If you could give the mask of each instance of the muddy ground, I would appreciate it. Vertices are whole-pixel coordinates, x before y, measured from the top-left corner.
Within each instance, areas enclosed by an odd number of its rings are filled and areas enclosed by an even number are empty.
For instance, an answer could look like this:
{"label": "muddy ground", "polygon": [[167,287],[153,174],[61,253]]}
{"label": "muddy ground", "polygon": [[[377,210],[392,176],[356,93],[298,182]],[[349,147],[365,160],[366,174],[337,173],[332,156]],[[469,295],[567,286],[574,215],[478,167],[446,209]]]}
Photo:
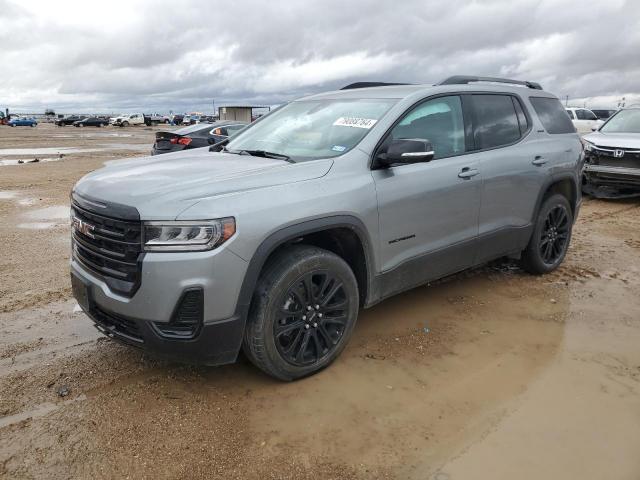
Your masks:
{"label": "muddy ground", "polygon": [[[71,300],[68,276],[68,193],[75,180],[110,159],[138,155],[151,144],[154,128],[80,129],[41,125],[33,129],[0,127],[0,160],[33,159],[34,155],[8,156],[2,149],[79,147],[90,152],[65,151],[61,160],[0,166],[0,478],[41,478],[374,479],[634,479],[640,476],[640,201],[585,201],[564,266],[544,278],[527,275],[510,263],[499,262],[405,293],[362,313],[351,343],[331,368],[310,378],[287,385],[270,379],[241,359],[237,364],[218,368],[188,367],[157,360],[100,336]],[[46,151],[35,156],[56,160],[55,154]]]}

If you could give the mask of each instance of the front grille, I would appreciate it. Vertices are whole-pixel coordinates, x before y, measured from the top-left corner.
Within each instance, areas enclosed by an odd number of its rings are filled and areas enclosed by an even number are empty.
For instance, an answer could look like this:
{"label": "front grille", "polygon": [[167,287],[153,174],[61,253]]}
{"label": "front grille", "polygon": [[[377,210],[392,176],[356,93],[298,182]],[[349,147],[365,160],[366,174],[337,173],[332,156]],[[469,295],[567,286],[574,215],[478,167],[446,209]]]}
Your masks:
{"label": "front grille", "polygon": [[[640,150],[636,149],[630,149],[606,147],[596,146],[594,145],[589,159],[591,163],[598,165],[629,168],[640,168]],[[622,157],[617,157],[615,151],[622,152]]]}
{"label": "front grille", "polygon": [[108,335],[112,335],[131,343],[143,343],[144,341],[139,327],[135,321],[116,314],[112,312],[106,312],[94,304],[91,309],[91,315],[95,321],[99,329]]}
{"label": "front grille", "polygon": [[80,206],[75,201],[72,205],[72,222],[73,256],[75,260],[104,280],[111,289],[126,296],[132,296],[140,284],[142,248],[141,243],[141,222],[121,220],[97,214]]}

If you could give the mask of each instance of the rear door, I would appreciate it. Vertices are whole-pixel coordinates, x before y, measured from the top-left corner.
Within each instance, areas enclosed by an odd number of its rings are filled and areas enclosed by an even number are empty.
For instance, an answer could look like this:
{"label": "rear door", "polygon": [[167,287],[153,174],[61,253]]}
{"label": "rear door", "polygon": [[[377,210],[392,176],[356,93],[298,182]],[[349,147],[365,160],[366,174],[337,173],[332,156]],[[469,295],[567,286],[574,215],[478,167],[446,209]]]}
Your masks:
{"label": "rear door", "polygon": [[435,153],[433,160],[423,163],[400,165],[372,171],[378,199],[382,268],[386,272],[382,295],[386,296],[432,279],[467,268],[472,264],[476,247],[481,186],[481,177],[475,157],[467,153],[464,116],[460,95],[449,95],[425,100],[407,112],[385,138],[377,151],[382,153],[391,140],[397,138],[419,138],[431,141]]}
{"label": "rear door", "polygon": [[518,96],[507,93],[480,93],[465,97],[470,102],[473,115],[474,143],[483,177],[482,195],[479,224],[479,242],[478,253],[475,263],[480,263],[519,249],[528,237],[532,214],[539,193],[545,180],[547,169],[543,167],[549,159],[550,154],[543,143],[537,144],[531,137],[532,119],[523,102]]}

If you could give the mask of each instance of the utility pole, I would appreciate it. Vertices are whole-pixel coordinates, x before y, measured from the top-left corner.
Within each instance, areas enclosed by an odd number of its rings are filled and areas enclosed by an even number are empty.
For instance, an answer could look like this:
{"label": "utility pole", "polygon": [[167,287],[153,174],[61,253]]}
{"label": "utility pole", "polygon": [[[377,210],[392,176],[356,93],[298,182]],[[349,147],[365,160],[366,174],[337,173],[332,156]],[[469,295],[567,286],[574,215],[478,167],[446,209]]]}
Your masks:
{"label": "utility pole", "polygon": [[568,107],[568,103],[569,95],[565,95],[565,107]]}

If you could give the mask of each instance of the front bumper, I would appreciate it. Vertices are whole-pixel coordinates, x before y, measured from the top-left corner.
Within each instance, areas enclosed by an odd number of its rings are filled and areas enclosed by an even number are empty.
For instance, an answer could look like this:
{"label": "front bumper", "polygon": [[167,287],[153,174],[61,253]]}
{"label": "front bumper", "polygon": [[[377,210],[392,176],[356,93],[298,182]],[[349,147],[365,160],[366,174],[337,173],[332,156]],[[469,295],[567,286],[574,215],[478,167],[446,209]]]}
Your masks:
{"label": "front bumper", "polygon": [[[131,298],[112,292],[104,281],[72,259],[71,264],[71,276],[74,295],[82,309],[91,319],[99,330],[114,339],[150,352],[185,362],[215,365],[234,362],[241,346],[244,321],[236,310],[240,289],[248,263],[225,248],[208,252],[147,253],[142,262],[142,280],[139,288]],[[202,292],[202,302],[201,323],[191,338],[169,338],[161,332],[163,328],[172,324],[186,292],[194,289]]]}
{"label": "front bumper", "polygon": [[623,196],[637,196],[640,192],[640,168],[621,167],[592,164],[585,164],[583,172],[584,180],[583,191],[595,197],[608,198],[619,198]]}

